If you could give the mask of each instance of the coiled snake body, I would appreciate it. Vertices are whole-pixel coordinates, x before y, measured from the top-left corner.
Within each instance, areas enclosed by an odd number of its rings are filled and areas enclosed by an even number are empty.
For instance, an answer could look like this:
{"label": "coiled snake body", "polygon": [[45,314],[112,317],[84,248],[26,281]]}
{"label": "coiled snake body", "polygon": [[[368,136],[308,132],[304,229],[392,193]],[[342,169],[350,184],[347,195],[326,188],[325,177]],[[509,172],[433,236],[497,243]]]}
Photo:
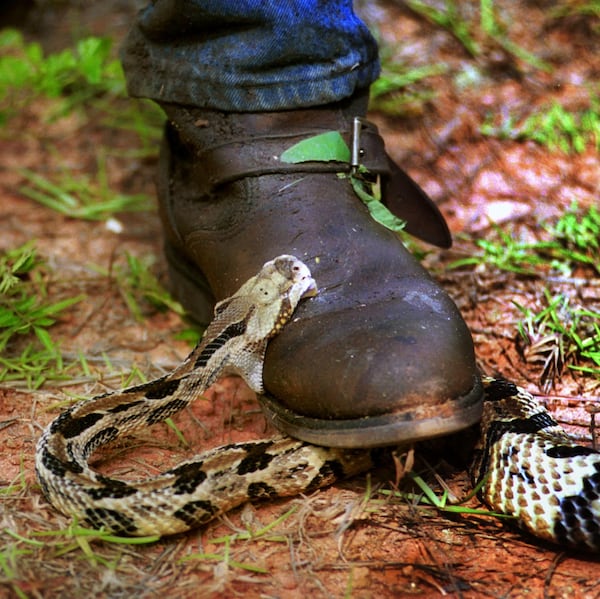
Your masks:
{"label": "coiled snake body", "polygon": [[[56,418],[43,433],[36,447],[36,471],[43,493],[54,507],[96,528],[133,536],[176,534],[197,526],[251,499],[296,495],[331,483],[338,479],[365,471],[373,466],[374,450],[348,450],[320,447],[282,436],[273,439],[222,446],[184,462],[157,477],[133,483],[102,476],[88,466],[87,460],[96,448],[128,432],[159,422],[184,408],[219,378],[231,374],[241,375],[255,392],[262,393],[262,366],[267,342],[288,321],[300,299],[317,291],[307,266],[292,256],[284,255],[266,263],[258,274],[243,285],[236,294],[216,305],[214,319],[196,348],[175,371],[157,380],[78,403]],[[484,381],[485,394],[481,433],[471,470],[474,483],[482,483],[480,495],[492,509],[515,516],[520,525],[541,538],[565,545],[593,551],[600,550],[600,453],[574,443],[541,405],[528,393],[506,380],[487,377]]]}

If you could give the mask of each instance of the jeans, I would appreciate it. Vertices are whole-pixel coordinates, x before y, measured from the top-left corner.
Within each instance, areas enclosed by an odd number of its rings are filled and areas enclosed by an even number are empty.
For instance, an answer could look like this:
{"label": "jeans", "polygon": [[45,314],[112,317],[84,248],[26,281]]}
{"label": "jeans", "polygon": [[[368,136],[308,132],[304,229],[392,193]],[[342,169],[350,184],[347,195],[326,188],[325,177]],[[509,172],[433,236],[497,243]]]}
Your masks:
{"label": "jeans", "polygon": [[130,95],[149,98],[162,103],[174,103],[230,112],[276,111],[324,104],[340,100],[369,85],[379,74],[377,44],[362,21],[354,14],[351,0],[155,0],[140,12],[123,46],[121,54]]}

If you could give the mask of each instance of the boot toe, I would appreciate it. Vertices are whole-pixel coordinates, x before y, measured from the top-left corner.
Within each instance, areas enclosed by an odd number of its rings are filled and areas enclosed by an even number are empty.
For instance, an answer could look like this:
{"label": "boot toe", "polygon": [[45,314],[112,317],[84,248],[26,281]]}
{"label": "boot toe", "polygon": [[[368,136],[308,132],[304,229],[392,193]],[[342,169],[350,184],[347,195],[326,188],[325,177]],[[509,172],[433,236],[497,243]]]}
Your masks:
{"label": "boot toe", "polygon": [[378,446],[444,435],[469,426],[479,420],[481,389],[475,365],[471,337],[455,306],[445,293],[429,279],[412,278],[380,300],[337,310],[328,308],[328,298],[314,298],[300,307],[297,318],[269,345],[264,376],[267,395],[261,399],[264,411],[277,427],[294,436],[313,443],[347,447]]}

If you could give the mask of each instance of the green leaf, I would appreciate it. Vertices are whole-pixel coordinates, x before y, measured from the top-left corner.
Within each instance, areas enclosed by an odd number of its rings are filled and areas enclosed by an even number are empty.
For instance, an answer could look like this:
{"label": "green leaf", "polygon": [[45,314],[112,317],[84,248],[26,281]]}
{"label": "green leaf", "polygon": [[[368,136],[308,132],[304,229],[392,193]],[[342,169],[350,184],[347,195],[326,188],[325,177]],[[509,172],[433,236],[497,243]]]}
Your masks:
{"label": "green leaf", "polygon": [[310,161],[329,161],[350,162],[350,150],[341,135],[338,131],[330,131],[301,141],[286,150],[281,154],[280,158],[282,162],[291,163],[298,163]]}
{"label": "green leaf", "polygon": [[406,222],[397,217],[378,199],[366,191],[361,180],[356,177],[351,177],[351,183],[355,192],[368,209],[372,218],[379,223],[389,229],[395,232],[401,232],[405,227]]}

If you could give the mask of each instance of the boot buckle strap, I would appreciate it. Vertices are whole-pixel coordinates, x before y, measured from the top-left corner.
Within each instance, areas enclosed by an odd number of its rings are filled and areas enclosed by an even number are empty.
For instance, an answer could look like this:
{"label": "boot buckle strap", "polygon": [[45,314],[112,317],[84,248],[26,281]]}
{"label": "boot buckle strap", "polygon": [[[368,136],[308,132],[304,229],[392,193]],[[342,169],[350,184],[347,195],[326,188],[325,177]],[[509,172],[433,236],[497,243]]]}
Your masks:
{"label": "boot buckle strap", "polygon": [[444,218],[435,204],[429,197],[386,153],[383,140],[380,136],[376,125],[363,117],[355,117],[347,126],[338,130],[350,149],[350,161],[314,161],[286,163],[278,159],[284,150],[303,140],[328,130],[310,126],[283,131],[270,130],[261,134],[244,135],[235,139],[230,139],[218,146],[200,150],[196,157],[198,167],[195,172],[196,188],[199,197],[209,195],[222,185],[247,177],[258,177],[269,174],[344,173],[357,174],[365,169],[373,176],[380,176],[382,180],[382,201],[394,214],[407,222],[406,231],[439,247],[451,247],[451,236]]}

